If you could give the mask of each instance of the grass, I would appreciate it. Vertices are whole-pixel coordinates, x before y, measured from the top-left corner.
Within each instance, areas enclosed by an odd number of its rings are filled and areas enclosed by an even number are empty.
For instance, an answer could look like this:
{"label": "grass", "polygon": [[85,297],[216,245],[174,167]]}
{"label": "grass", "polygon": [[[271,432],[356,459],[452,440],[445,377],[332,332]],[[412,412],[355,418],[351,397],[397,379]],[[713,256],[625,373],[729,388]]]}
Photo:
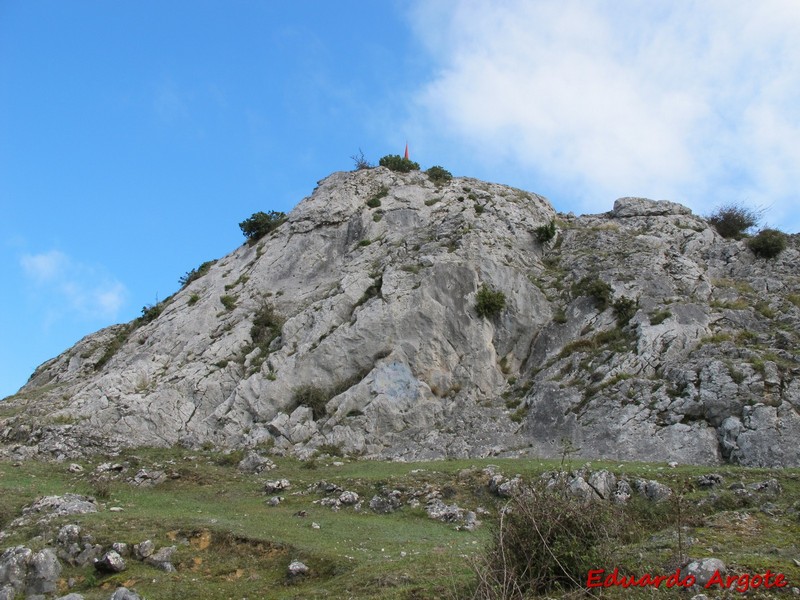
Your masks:
{"label": "grass", "polygon": [[[116,586],[124,583],[144,597],[168,600],[189,597],[215,598],[322,598],[389,599],[466,597],[474,578],[469,562],[491,543],[492,524],[503,502],[488,493],[482,468],[491,463],[509,476],[518,473],[528,481],[538,480],[542,472],[558,468],[559,460],[515,459],[470,459],[415,463],[368,461],[315,459],[315,470],[292,458],[273,457],[278,469],[259,475],[242,475],[233,464],[240,454],[226,455],[211,448],[199,451],[176,449],[136,449],[112,460],[130,464],[127,477],[140,468],[158,467],[177,476],[154,488],[134,488],[120,479],[109,482],[104,507],[119,506],[124,510],[61,518],[44,527],[34,526],[12,531],[2,547],[25,543],[38,534],[50,540],[61,524],[76,522],[104,546],[116,541],[135,543],[151,538],[157,546],[176,545],[176,573],[166,573],[129,559],[127,571],[111,577],[95,576],[91,567],[65,567],[62,578],[76,578],[75,591],[89,600],[106,600]],[[800,493],[800,469],[749,469],[727,466],[713,468],[593,461],[592,469],[608,468],[618,474],[656,479],[676,489],[686,489],[686,504],[695,506],[715,492],[694,489],[691,484],[698,474],[714,471],[725,476],[724,490],[732,482],[750,483],[776,477],[785,490],[776,500],[776,518],[760,512],[761,497],[752,507],[734,507],[724,499],[686,517],[687,536],[697,539],[689,549],[691,555],[710,555],[709,547],[740,572],[769,569],[785,573],[794,586],[800,579],[800,569],[791,561],[799,552],[797,514],[789,509]],[[483,526],[471,533],[428,519],[420,508],[404,507],[388,516],[345,508],[335,512],[314,502],[324,495],[308,489],[322,479],[358,493],[366,505],[374,494],[393,489],[406,491],[432,486],[446,494],[446,501],[473,510],[480,505],[490,511]],[[24,462],[20,467],[0,460],[0,527],[38,496],[72,492],[93,495],[92,471],[104,458],[82,461],[84,473],[70,474],[65,463]],[[647,507],[646,536],[629,539],[619,550],[621,557],[663,573],[674,549],[668,544],[653,544],[652,537],[669,539],[674,527],[669,507]],[[288,478],[292,484],[280,506],[267,506],[262,491],[264,479]],[[290,583],[285,575],[289,561],[299,558],[313,570],[308,578]],[[609,597],[630,597],[627,590],[608,590]],[[308,512],[305,518],[294,516],[300,509]]]}

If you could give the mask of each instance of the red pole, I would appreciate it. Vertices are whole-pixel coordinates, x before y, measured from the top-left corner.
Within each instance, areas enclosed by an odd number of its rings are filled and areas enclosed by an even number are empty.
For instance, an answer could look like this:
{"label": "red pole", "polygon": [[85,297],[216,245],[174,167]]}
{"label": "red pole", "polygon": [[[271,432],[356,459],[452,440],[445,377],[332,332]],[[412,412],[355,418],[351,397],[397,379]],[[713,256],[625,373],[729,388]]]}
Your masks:
{"label": "red pole", "polygon": [[407,142],[405,148],[405,152],[404,156],[405,160],[408,160],[409,158],[408,146]]}

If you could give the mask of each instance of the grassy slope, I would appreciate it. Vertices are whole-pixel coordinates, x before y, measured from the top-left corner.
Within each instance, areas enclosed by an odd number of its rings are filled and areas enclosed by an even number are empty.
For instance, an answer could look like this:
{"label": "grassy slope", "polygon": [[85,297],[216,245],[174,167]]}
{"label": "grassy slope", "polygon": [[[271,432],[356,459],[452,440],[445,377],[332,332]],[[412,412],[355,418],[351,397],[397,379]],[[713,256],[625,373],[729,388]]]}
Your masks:
{"label": "grassy slope", "polygon": [[[382,489],[421,489],[428,483],[445,492],[445,500],[471,510],[482,505],[496,515],[502,501],[489,494],[481,467],[494,463],[508,476],[518,473],[529,479],[558,466],[557,461],[515,460],[460,460],[413,464],[346,460],[343,466],[332,466],[332,460],[318,460],[315,468],[291,459],[276,459],[278,469],[261,475],[241,475],[225,456],[209,451],[141,450],[113,460],[132,462],[128,472],[105,489],[93,482],[91,472],[100,460],[84,463],[84,474],[69,474],[66,464],[24,463],[18,466],[0,462],[0,526],[19,515],[22,507],[43,495],[73,492],[85,494],[108,493],[102,505],[123,507],[123,512],[102,512],[54,520],[50,525],[19,529],[2,542],[2,548],[22,542],[35,548],[52,539],[62,523],[76,522],[105,546],[118,540],[132,544],[151,538],[158,547],[175,544],[177,573],[168,574],[130,559],[126,572],[110,577],[96,576],[92,568],[66,568],[62,576],[78,581],[75,589],[88,599],[107,599],[114,586],[125,584],[148,598],[431,598],[463,596],[473,579],[469,560],[492,540],[489,522],[474,532],[456,531],[453,525],[429,520],[422,509],[406,507],[391,515],[377,515],[366,509],[360,514],[347,507],[338,512],[314,503],[325,495],[306,489],[321,479],[358,492],[365,504]],[[683,492],[681,519],[692,542],[686,553],[691,557],[718,556],[739,572],[776,571],[785,573],[792,585],[800,585],[800,569],[793,560],[800,559],[800,469],[762,470],[723,467],[719,469],[594,462],[591,469],[608,468],[616,473],[656,479]],[[619,563],[635,572],[668,573],[678,556],[676,501],[659,508],[645,506],[633,544],[619,548]],[[691,486],[698,473],[717,472],[725,477],[724,489],[733,482],[749,483],[776,477],[785,489],[777,499],[760,498],[751,506],[739,506],[734,496],[725,490],[713,506],[698,507],[698,502],[710,493]],[[181,475],[153,488],[135,488],[124,482],[139,466],[149,468],[157,465]],[[288,478],[293,484],[281,506],[267,507],[262,490],[265,479]],[[312,568],[312,576],[290,584],[285,577],[287,564],[297,557]],[[653,593],[611,589],[609,596],[648,597]],[[768,514],[760,509],[769,500],[777,506]],[[652,510],[652,526],[648,526],[647,510]],[[293,516],[299,510],[307,511],[308,517]]]}

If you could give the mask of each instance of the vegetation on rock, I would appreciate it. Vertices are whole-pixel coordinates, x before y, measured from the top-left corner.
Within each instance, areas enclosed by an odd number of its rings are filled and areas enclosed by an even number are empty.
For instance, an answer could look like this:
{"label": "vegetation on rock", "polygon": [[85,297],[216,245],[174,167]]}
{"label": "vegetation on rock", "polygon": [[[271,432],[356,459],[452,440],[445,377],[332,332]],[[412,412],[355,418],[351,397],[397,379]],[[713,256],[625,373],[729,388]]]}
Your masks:
{"label": "vegetation on rock", "polygon": [[494,291],[491,287],[484,283],[477,293],[475,309],[478,315],[485,318],[491,318],[496,316],[505,308],[506,302],[505,294],[501,291]]}
{"label": "vegetation on rock", "polygon": [[413,170],[419,170],[420,168],[418,163],[397,155],[389,155],[382,157],[379,161],[379,165],[386,167],[393,171],[404,173],[407,173]]}
{"label": "vegetation on rock", "polygon": [[267,213],[260,211],[255,213],[238,225],[249,242],[252,244],[278,227],[285,221],[286,217],[285,213],[271,210]]}
{"label": "vegetation on rock", "polygon": [[707,217],[707,221],[712,224],[719,234],[725,238],[740,239],[746,234],[747,230],[753,227],[758,223],[759,217],[758,212],[744,206],[736,204],[728,204],[720,207],[713,213]]}
{"label": "vegetation on rock", "polygon": [[758,232],[758,234],[747,240],[747,245],[757,256],[768,259],[773,258],[780,254],[787,246],[786,235],[782,232],[775,229],[765,228]]}

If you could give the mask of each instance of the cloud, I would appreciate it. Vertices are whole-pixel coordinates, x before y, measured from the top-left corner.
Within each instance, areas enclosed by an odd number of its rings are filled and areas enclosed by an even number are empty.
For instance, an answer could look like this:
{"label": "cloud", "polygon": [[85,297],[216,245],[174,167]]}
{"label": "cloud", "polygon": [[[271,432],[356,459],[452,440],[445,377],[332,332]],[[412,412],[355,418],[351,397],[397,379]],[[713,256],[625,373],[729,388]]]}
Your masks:
{"label": "cloud", "polygon": [[38,300],[49,305],[48,320],[52,321],[69,313],[83,318],[108,320],[115,318],[124,304],[128,292],[124,285],[98,268],[78,262],[57,249],[37,254],[26,254],[20,257],[20,265],[25,275],[33,284]]}
{"label": "cloud", "polygon": [[665,2],[563,0],[558,2],[520,0],[443,2],[418,2],[412,13],[412,26],[435,64],[434,75],[415,92],[417,130],[429,130],[429,139],[441,137],[492,159],[505,161],[534,172],[537,179],[578,197],[584,208],[604,211],[616,196],[643,195],[686,202],[703,212],[722,201],[740,201],[773,206],[773,212],[789,218],[800,179],[800,104],[796,103],[800,93],[800,4],[792,0]]}

